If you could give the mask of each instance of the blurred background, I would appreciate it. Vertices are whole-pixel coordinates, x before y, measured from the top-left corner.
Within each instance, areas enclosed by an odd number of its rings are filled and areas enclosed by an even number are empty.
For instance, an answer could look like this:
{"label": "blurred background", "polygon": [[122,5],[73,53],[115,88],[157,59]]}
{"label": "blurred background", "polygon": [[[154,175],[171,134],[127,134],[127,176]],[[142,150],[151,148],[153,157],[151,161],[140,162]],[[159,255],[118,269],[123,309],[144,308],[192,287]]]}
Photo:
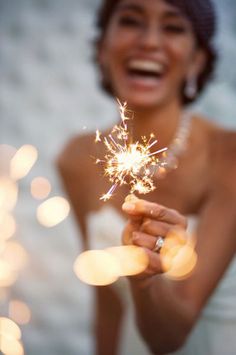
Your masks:
{"label": "blurred background", "polygon": [[[0,328],[8,325],[3,322],[9,317],[21,328],[24,353],[30,355],[93,355],[93,340],[91,334],[91,316],[93,308],[93,299],[91,289],[79,281],[73,271],[73,264],[81,249],[78,229],[74,224],[72,212],[66,219],[49,228],[36,217],[37,208],[43,202],[32,196],[32,181],[39,176],[46,178],[51,185],[51,191],[47,197],[65,196],[55,166],[55,159],[68,139],[73,135],[102,129],[116,119],[116,113],[113,103],[99,89],[96,71],[93,65],[92,41],[95,35],[94,18],[100,0],[0,0],[0,157],[2,162],[7,154],[12,154],[4,144],[19,148],[27,144],[37,148],[38,158],[31,170],[19,179],[18,184],[19,189],[17,202],[11,214],[15,224],[8,236],[12,241],[5,261],[20,259],[19,264],[24,264],[23,268],[18,267],[17,272],[8,279],[4,273],[6,264],[0,262],[0,318]],[[236,12],[236,0],[214,0],[217,7],[220,21],[216,43],[220,58],[215,78],[195,107],[210,118],[229,128],[236,128],[236,72],[235,68],[236,52],[236,26],[234,16]],[[22,347],[17,345],[11,355],[22,355]],[[0,176],[0,201],[2,192],[5,183]],[[19,340],[19,331],[17,327],[15,338]],[[4,249],[0,242],[0,255]],[[0,212],[0,225],[3,219]]]}

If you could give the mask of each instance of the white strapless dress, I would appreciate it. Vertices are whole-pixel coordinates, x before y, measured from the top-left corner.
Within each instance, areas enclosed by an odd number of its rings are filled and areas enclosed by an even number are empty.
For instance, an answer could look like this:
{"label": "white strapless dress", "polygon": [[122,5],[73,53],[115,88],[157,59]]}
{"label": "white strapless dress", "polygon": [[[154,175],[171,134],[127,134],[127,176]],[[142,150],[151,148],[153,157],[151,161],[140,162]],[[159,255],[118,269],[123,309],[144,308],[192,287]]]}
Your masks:
{"label": "white strapless dress", "polygon": [[[204,309],[200,318],[189,337],[187,342],[183,348],[179,351],[173,354],[178,355],[236,355],[236,259],[234,259],[220,283]],[[87,220],[88,233],[90,242],[91,249],[104,249],[111,246],[119,246],[121,243],[121,235],[125,222],[124,218],[112,207],[106,205],[99,211],[90,213]],[[119,293],[126,305],[126,312],[121,336],[120,355],[151,355],[138,333],[135,324],[133,306],[126,278],[121,278],[113,285]],[[194,231],[196,224],[196,219],[189,217],[189,230]]]}

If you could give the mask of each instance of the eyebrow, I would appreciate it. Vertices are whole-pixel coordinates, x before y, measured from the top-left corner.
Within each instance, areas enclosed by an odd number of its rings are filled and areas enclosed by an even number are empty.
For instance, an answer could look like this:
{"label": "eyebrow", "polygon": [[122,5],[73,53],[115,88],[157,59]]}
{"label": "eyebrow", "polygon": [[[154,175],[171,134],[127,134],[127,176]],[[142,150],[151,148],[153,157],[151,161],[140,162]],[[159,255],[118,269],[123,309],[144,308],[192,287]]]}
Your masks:
{"label": "eyebrow", "polygon": [[136,12],[143,15],[144,11],[141,6],[140,6],[136,4],[131,3],[129,4],[120,4],[117,6],[117,10],[127,10]]}
{"label": "eyebrow", "polygon": [[[123,11],[127,10],[129,11],[133,11],[137,13],[142,14],[145,12],[143,8],[141,6],[134,3],[132,3],[122,4],[122,3],[117,5],[117,10],[119,11]],[[163,17],[166,18],[183,18],[185,19],[186,17],[179,9],[175,8],[171,9],[169,9],[164,12]]]}
{"label": "eyebrow", "polygon": [[163,17],[165,18],[169,18],[180,19],[186,20],[186,15],[184,13],[177,9],[172,9],[174,10],[168,10],[165,12]]}

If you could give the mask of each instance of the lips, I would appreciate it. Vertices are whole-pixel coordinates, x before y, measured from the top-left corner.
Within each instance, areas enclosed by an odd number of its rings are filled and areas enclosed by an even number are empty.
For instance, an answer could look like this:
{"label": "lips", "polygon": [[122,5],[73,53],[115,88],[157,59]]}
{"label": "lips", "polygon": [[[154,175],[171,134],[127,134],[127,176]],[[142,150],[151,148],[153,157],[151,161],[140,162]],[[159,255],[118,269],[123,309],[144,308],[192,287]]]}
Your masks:
{"label": "lips", "polygon": [[131,83],[133,85],[137,88],[152,89],[155,87],[159,86],[167,70],[167,66],[160,61],[147,58],[132,58],[127,62],[126,67],[126,72]]}
{"label": "lips", "polygon": [[138,59],[133,59],[135,60],[131,60],[128,64],[128,69],[131,71],[139,71],[145,73],[149,73],[155,75],[159,75],[163,74],[164,70],[164,65],[161,63],[155,61]]}
{"label": "lips", "polygon": [[165,66],[161,63],[156,61],[145,59],[133,59],[128,62],[127,68],[128,72],[131,76],[138,76],[144,78],[146,78],[144,77],[156,79],[162,77],[165,71]]}

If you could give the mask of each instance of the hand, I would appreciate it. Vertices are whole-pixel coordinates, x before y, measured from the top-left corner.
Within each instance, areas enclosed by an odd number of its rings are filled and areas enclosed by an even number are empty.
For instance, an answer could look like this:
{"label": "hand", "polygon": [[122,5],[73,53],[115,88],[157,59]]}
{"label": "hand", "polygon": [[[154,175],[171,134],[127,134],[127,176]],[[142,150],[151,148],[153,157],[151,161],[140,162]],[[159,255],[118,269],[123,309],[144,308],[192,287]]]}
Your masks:
{"label": "hand", "polygon": [[154,250],[158,236],[165,238],[171,229],[177,228],[186,229],[187,225],[187,219],[178,212],[158,204],[135,198],[123,204],[122,208],[125,213],[127,213],[129,220],[126,225],[122,236],[123,244],[128,245],[132,244],[144,248],[149,258],[149,266],[141,276],[150,276],[161,273],[163,272],[160,255]]}

